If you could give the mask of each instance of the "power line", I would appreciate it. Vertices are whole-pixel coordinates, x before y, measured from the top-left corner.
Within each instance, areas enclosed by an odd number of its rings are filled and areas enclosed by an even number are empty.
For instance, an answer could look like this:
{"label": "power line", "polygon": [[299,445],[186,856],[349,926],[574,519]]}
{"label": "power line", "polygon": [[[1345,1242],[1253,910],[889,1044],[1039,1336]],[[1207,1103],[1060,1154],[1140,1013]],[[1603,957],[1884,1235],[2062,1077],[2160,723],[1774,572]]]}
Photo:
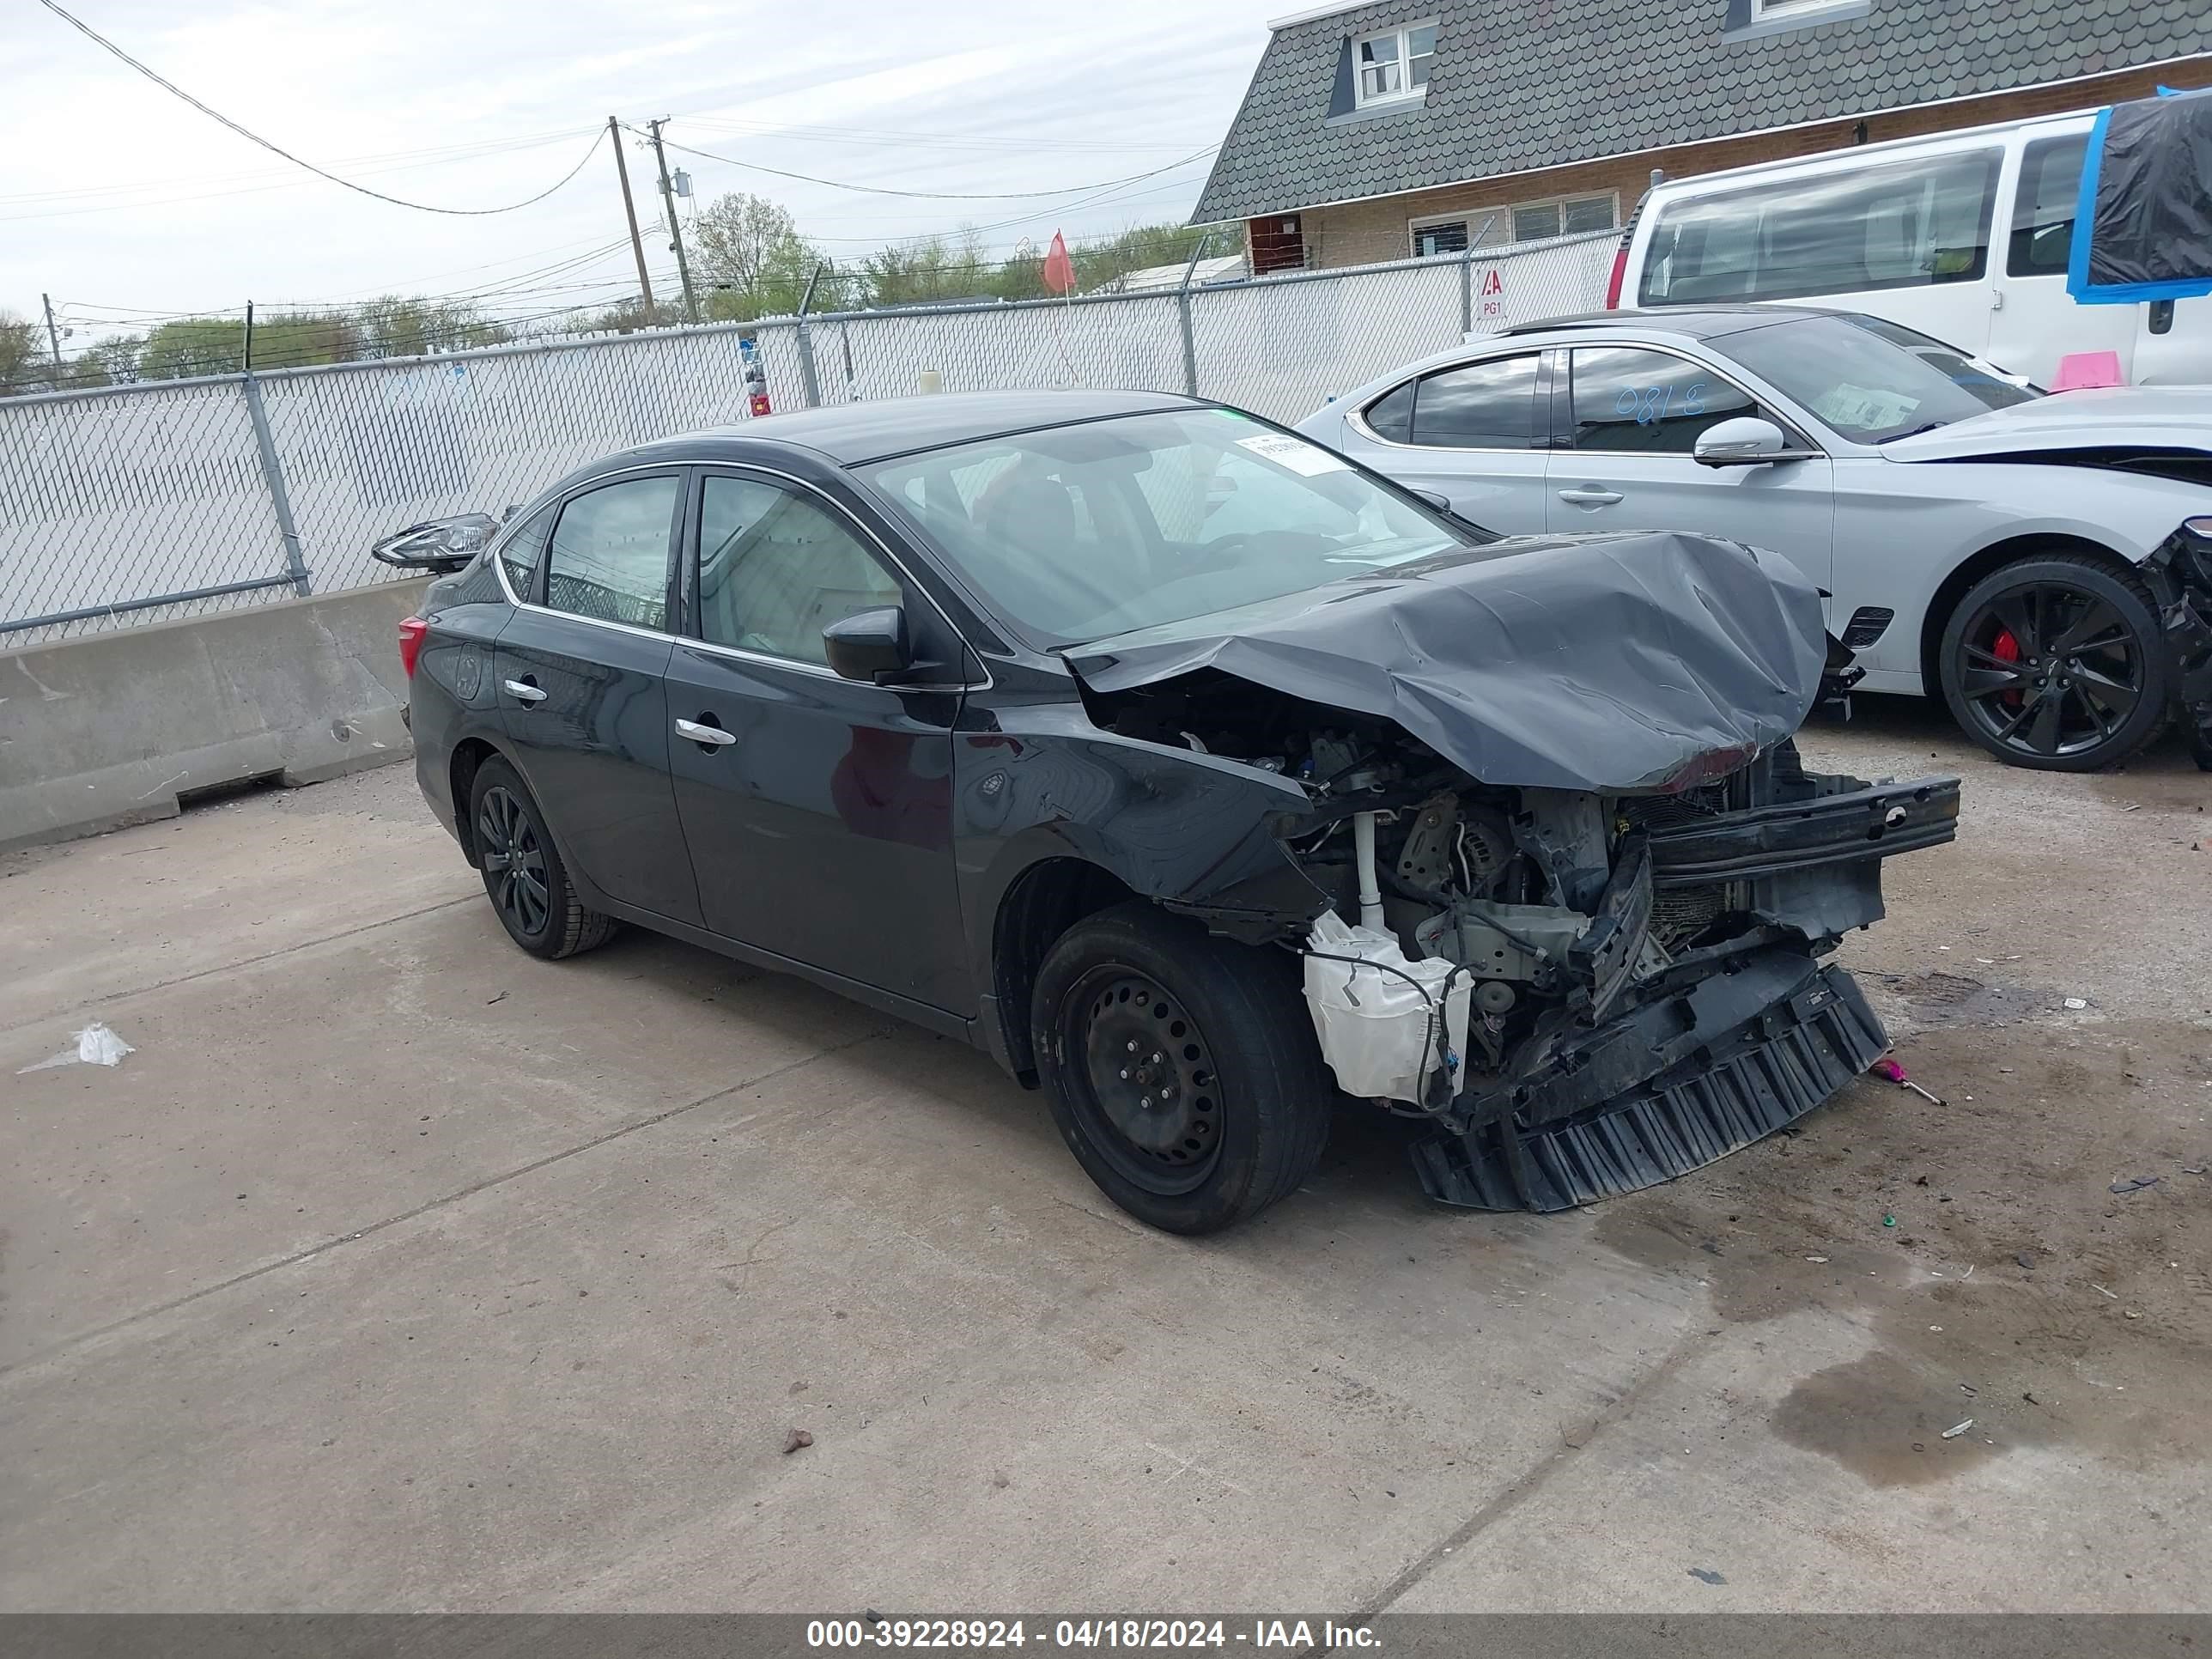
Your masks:
{"label": "power line", "polygon": [[[590,126],[572,126],[545,132],[337,157],[332,164],[368,174],[419,170],[565,142],[597,130]],[[290,167],[261,167],[246,170],[8,193],[0,193],[0,205],[35,205],[45,202],[219,186],[243,186],[246,190],[221,191],[227,194],[300,182]],[[177,199],[200,199],[197,195]]]}
{"label": "power line", "polygon": [[[970,224],[956,227],[951,234],[966,235],[1036,224],[1049,217],[1060,216],[1111,202],[1130,203],[1184,189],[1197,181],[1186,179],[1148,191],[1123,195],[1111,190],[1077,201],[1048,205],[1009,219],[978,225]],[[807,239],[815,242],[856,243],[894,247],[944,233],[920,233],[905,238],[887,238],[880,234],[863,237],[814,236]],[[1174,166],[1184,166],[1199,158],[1190,157]]]}
{"label": "power line", "polygon": [[787,137],[803,142],[836,142],[880,147],[887,139],[905,147],[1033,151],[1051,149],[1127,154],[1133,151],[1180,149],[1182,144],[1042,139],[1027,135],[1000,137],[927,133],[857,127],[831,128],[754,121],[717,119],[707,115],[686,114],[681,117],[694,125],[714,131],[763,137]]}
{"label": "power line", "polygon": [[120,61],[197,110],[251,142],[312,173],[364,196],[412,210],[456,216],[484,216],[518,210],[550,196],[578,175],[598,147],[600,138],[595,131],[591,146],[571,170],[550,187],[520,202],[490,209],[456,209],[408,201],[350,181],[306,161],[252,131],[193,96],[125,52],[52,0],[39,0],[43,6]]}
{"label": "power line", "polygon": [[1124,178],[1048,190],[1012,192],[950,192],[907,190],[842,181],[737,160],[665,139],[665,145],[686,154],[738,167],[849,191],[927,200],[999,201],[1027,200],[1116,187],[1148,179],[1201,159],[1220,147],[1211,144],[1172,163]]}

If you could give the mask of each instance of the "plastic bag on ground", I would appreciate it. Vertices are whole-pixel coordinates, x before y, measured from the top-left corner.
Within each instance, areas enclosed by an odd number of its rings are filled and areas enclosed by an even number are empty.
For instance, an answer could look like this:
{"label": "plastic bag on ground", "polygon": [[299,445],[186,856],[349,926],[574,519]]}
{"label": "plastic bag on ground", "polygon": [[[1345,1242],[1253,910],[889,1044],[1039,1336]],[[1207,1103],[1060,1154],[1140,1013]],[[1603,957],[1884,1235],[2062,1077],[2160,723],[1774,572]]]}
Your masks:
{"label": "plastic bag on ground", "polygon": [[75,1046],[43,1060],[19,1069],[18,1075],[72,1064],[83,1063],[113,1067],[135,1048],[103,1024],[96,1021],[73,1034]]}
{"label": "plastic bag on ground", "polygon": [[1381,932],[1346,923],[1330,910],[1314,921],[1304,966],[1304,988],[1323,1055],[1347,1094],[1421,1103],[1425,1085],[1443,1061],[1437,1050],[1437,1024],[1439,1018],[1455,1069],[1465,1050],[1472,984],[1469,976],[1443,958],[1407,959],[1395,938]]}

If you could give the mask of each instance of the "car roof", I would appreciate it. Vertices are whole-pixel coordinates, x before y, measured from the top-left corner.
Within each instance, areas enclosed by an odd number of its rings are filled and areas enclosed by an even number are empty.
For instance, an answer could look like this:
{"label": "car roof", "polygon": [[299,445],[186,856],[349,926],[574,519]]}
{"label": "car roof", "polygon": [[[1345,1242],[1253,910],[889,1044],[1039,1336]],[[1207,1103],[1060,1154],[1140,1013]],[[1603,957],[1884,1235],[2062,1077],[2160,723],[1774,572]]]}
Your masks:
{"label": "car roof", "polygon": [[1167,392],[1035,390],[925,394],[771,415],[726,427],[672,436],[631,453],[629,459],[677,461],[757,459],[760,445],[775,443],[807,448],[845,466],[1016,432],[1127,415],[1202,406],[1200,401]]}
{"label": "car roof", "polygon": [[1668,332],[1695,339],[1716,338],[1785,320],[1836,314],[1822,308],[1763,303],[1691,306],[1623,309],[1572,314],[1514,325],[1501,331],[1504,337],[1513,337],[1557,331],[1626,331],[1641,333]]}

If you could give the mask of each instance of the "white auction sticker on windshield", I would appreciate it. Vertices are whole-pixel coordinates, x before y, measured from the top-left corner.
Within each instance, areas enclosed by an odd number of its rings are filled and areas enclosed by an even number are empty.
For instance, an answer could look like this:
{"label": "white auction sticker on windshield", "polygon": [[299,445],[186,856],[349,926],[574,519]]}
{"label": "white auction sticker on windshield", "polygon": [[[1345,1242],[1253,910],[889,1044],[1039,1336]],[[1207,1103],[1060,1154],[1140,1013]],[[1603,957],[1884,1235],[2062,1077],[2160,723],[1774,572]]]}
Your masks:
{"label": "white auction sticker on windshield", "polygon": [[1332,453],[1301,439],[1285,434],[1268,433],[1237,441],[1238,446],[1261,458],[1308,477],[1349,470],[1348,463]]}

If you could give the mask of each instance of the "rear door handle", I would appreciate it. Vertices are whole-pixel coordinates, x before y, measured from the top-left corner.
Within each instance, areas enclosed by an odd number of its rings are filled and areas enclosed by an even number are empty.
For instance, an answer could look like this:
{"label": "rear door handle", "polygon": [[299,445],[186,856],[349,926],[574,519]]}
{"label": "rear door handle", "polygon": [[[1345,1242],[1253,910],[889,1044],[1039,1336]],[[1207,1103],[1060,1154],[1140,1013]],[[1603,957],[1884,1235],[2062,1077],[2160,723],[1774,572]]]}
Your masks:
{"label": "rear door handle", "polygon": [[526,679],[507,679],[503,681],[503,688],[507,693],[526,704],[533,705],[545,700],[549,694],[532,682]]}
{"label": "rear door handle", "polygon": [[1557,492],[1560,500],[1579,506],[1600,506],[1617,503],[1624,498],[1620,492],[1593,487],[1564,489]]}
{"label": "rear door handle", "polygon": [[679,735],[692,741],[712,747],[726,746],[737,742],[736,735],[719,726],[678,718],[674,722],[675,729]]}

